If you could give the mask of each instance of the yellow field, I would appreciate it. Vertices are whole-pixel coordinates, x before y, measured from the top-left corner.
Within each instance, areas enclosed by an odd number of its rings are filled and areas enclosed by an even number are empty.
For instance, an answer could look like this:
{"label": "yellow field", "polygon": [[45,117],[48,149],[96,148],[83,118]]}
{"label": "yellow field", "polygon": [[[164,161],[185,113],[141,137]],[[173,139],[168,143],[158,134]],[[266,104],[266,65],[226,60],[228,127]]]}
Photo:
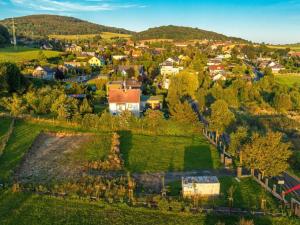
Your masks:
{"label": "yellow field", "polygon": [[104,39],[109,39],[118,37],[128,39],[132,36],[131,35],[123,34],[113,33],[107,32],[103,32],[99,34],[94,34],[76,35],[49,35],[49,38],[52,38],[60,40],[68,40],[72,41],[77,40],[82,40],[91,39],[98,35],[99,35]]}
{"label": "yellow field", "polygon": [[267,47],[275,49],[284,49],[289,48],[294,51],[300,51],[300,45],[296,46],[282,45],[267,45]]}

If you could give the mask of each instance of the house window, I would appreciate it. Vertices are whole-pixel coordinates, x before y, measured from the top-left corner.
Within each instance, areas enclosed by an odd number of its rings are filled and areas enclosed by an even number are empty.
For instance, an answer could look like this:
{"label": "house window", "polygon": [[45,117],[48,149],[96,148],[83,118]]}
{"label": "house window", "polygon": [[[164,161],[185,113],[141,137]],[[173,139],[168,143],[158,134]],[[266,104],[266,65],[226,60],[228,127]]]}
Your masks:
{"label": "house window", "polygon": [[133,108],[132,104],[128,104],[128,110],[132,110]]}

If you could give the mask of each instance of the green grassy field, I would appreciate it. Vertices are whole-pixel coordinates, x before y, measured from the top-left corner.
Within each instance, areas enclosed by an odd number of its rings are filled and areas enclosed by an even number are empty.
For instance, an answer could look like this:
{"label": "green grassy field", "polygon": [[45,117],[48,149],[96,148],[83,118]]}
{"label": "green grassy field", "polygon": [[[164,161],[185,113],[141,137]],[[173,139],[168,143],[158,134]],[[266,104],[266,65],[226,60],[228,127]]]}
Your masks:
{"label": "green grassy field", "polygon": [[[39,55],[40,49],[30,48],[26,47],[22,47],[18,46],[17,49],[12,48],[14,47],[0,48],[0,62],[8,62],[6,61],[17,62],[28,61],[32,60],[37,59]],[[43,52],[47,58],[55,57],[59,56],[60,52],[55,51],[43,50]]]}
{"label": "green grassy field", "polygon": [[[215,225],[219,222],[222,222],[226,225],[231,225],[238,224],[240,217],[235,216],[194,214],[186,213],[164,212],[157,210],[153,210],[141,208],[132,208],[121,204],[115,205],[111,205],[104,203],[83,201],[81,200],[65,200],[61,198],[34,195],[30,194],[5,192],[0,195],[0,225],[7,225],[66,225],[125,225],[123,224],[137,225]],[[296,225],[300,223],[298,219],[279,217],[274,218],[260,216],[262,217],[248,218],[254,220],[255,225]]]}
{"label": "green grassy field", "polygon": [[11,122],[11,119],[9,118],[1,118],[0,116],[0,126],[1,124],[0,129],[0,140],[1,140],[8,130]]}
{"label": "green grassy field", "polygon": [[276,82],[281,83],[279,84],[285,85],[291,87],[292,87],[296,84],[300,85],[300,75],[291,74],[283,75],[279,74],[281,75],[275,75],[275,78]]}
{"label": "green grassy field", "polygon": [[201,137],[179,137],[157,136],[131,135],[130,132],[123,132],[121,135],[121,149],[125,162],[126,166],[130,171],[141,172],[173,171],[187,171],[201,169],[215,169],[220,167],[219,160],[217,151],[213,148]]}

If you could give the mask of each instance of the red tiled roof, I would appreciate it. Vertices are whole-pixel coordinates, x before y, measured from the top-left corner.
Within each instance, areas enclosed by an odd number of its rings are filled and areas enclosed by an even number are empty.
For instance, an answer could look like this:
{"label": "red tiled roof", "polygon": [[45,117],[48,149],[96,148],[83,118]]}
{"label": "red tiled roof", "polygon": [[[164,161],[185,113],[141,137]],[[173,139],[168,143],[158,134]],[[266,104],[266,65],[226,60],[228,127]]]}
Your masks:
{"label": "red tiled roof", "polygon": [[225,69],[223,65],[211,65],[213,66],[209,66],[209,70],[211,71],[218,70],[224,70]]}
{"label": "red tiled roof", "polygon": [[141,92],[139,89],[130,89],[126,90],[118,89],[110,89],[109,92],[109,103],[138,103],[140,102],[140,98]]}

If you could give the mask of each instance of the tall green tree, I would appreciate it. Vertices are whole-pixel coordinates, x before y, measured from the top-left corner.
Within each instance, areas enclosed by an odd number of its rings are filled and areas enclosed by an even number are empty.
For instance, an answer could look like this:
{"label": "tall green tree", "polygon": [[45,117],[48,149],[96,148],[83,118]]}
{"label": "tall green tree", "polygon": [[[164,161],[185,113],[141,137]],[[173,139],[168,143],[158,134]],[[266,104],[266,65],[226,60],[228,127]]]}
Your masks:
{"label": "tall green tree", "polygon": [[19,91],[21,88],[21,73],[18,67],[15,63],[5,62],[4,63],[0,63],[0,82],[1,80],[0,87],[0,91],[6,91],[10,92],[10,93]]}
{"label": "tall green tree", "polygon": [[284,171],[289,168],[288,160],[293,153],[289,150],[290,146],[290,143],[282,143],[282,133],[269,131],[265,136],[263,136],[257,133],[253,134],[249,143],[245,144],[242,148],[243,154],[243,161],[244,165],[250,169],[257,169],[262,172],[263,176],[270,176],[270,177],[278,175]]}
{"label": "tall green tree", "polygon": [[235,121],[235,117],[234,115],[230,110],[226,101],[222,100],[216,100],[211,106],[211,114],[209,118],[209,125],[211,129],[215,131],[219,134],[225,132],[226,128],[228,128],[229,125]]}
{"label": "tall green tree", "polygon": [[5,98],[4,97],[0,103],[4,108],[10,112],[11,116],[16,117],[20,115],[26,111],[26,106],[24,101],[22,97],[16,96],[18,95],[14,93],[12,97]]}

